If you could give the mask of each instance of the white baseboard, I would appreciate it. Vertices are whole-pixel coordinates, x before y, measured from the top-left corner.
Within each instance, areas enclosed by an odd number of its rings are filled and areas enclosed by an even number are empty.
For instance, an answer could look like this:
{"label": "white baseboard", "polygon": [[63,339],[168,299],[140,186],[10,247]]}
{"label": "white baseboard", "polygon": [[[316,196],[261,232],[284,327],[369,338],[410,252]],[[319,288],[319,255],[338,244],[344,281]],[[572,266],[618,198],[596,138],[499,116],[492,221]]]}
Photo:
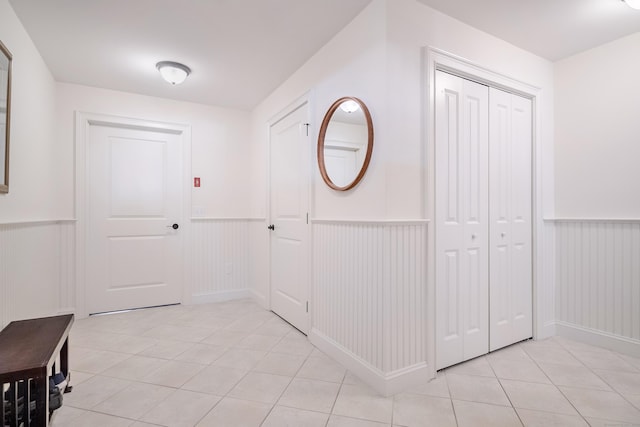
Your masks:
{"label": "white baseboard", "polygon": [[534,339],[540,340],[552,337],[557,335],[556,326],[556,321],[551,321],[543,324],[536,332]]}
{"label": "white baseboard", "polygon": [[251,296],[255,302],[259,304],[260,306],[266,310],[270,310],[266,296],[258,292],[254,289],[253,289],[249,292],[251,292]]}
{"label": "white baseboard", "polygon": [[557,335],[575,340],[591,345],[602,347],[624,354],[636,357],[640,357],[640,341],[581,326],[561,321],[557,321],[555,324]]}
{"label": "white baseboard", "polygon": [[325,353],[343,365],[365,383],[384,396],[391,396],[415,386],[425,383],[432,378],[432,374],[428,368],[426,362],[415,365],[391,372],[385,373],[376,368],[354,354],[316,329],[312,329],[308,336],[312,344]]}
{"label": "white baseboard", "polygon": [[248,298],[252,298],[252,293],[250,289],[243,289],[241,290],[235,290],[212,292],[208,293],[194,294],[191,301],[192,304],[204,304],[208,303],[221,302],[238,299]]}

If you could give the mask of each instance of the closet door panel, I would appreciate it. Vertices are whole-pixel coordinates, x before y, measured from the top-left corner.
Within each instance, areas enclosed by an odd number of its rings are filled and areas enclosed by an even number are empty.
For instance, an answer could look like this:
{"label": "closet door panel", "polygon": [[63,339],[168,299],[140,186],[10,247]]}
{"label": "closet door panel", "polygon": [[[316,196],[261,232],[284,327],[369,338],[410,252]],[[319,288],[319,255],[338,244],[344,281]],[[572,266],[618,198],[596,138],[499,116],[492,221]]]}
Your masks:
{"label": "closet door panel", "polygon": [[466,301],[463,317],[464,338],[463,361],[488,353],[488,336],[489,332],[488,313],[489,302],[488,239],[488,101],[489,92],[488,87],[462,78],[463,84],[462,145],[460,159],[463,163],[461,167],[461,177],[464,200],[462,204],[463,208],[464,228],[461,244],[466,255],[465,266],[467,275],[463,282]]}
{"label": "closet door panel", "polygon": [[532,276],[531,243],[532,239],[531,216],[531,152],[532,146],[531,101],[526,99],[491,87],[490,92],[489,158],[490,254],[490,351],[495,350],[532,336]]}
{"label": "closet door panel", "polygon": [[490,280],[490,347],[491,351],[509,344],[511,340],[511,306],[512,290],[510,277],[511,273],[511,254],[509,242],[511,228],[510,217],[511,216],[509,198],[511,191],[511,99],[510,94],[490,87],[489,163],[490,207]]}
{"label": "closet door panel", "polygon": [[459,244],[463,230],[460,208],[462,201],[461,189],[459,183],[459,160],[461,117],[462,80],[438,71],[436,77],[436,144],[435,149],[436,171],[436,203],[435,207],[436,227],[436,298],[438,307],[436,312],[437,332],[437,369],[457,363],[461,360],[463,352],[462,312],[464,303],[460,280],[464,267],[461,263]]}
{"label": "closet door panel", "polygon": [[436,145],[435,150],[436,172],[436,204],[435,208],[436,236],[437,365],[439,369],[488,352],[488,222],[487,191],[488,91],[487,87],[441,72],[436,73]]}
{"label": "closet door panel", "polygon": [[513,270],[512,279],[513,283],[512,316],[513,321],[512,342],[520,341],[531,337],[533,324],[532,319],[533,282],[532,261],[532,107],[531,100],[515,95],[511,95],[512,101],[512,190],[511,194],[512,206],[511,246],[512,250]]}

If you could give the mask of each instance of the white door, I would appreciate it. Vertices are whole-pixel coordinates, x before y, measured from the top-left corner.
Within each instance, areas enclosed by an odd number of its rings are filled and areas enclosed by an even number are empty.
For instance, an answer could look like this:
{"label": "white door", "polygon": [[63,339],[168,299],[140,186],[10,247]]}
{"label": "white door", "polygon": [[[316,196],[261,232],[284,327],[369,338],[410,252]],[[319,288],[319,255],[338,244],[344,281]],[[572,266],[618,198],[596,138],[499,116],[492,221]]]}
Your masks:
{"label": "white door", "polygon": [[531,337],[532,333],[532,203],[532,109],[531,100],[493,88],[490,91],[490,228],[490,351],[494,350]]}
{"label": "white door", "polygon": [[440,369],[488,352],[489,333],[488,324],[488,174],[488,87],[437,70],[436,79],[435,199],[436,315],[436,368]]}
{"label": "white door", "polygon": [[307,134],[308,106],[304,104],[273,125],[270,130],[270,222],[273,226],[270,238],[270,246],[271,260],[270,291],[271,309],[302,332],[307,334],[309,325],[308,314],[308,247],[309,243],[308,228],[308,213],[309,199],[308,192],[310,153],[310,139]]}
{"label": "white door", "polygon": [[356,150],[347,148],[328,147],[325,144],[324,155],[325,167],[327,174],[335,185],[342,187],[351,183],[358,173],[358,161],[356,153]]}
{"label": "white door", "polygon": [[182,154],[179,134],[103,125],[90,125],[87,146],[87,236],[86,275],[88,312],[93,313],[177,303],[181,300],[182,259],[181,230],[173,228],[173,224],[181,225],[182,194],[181,190]]}

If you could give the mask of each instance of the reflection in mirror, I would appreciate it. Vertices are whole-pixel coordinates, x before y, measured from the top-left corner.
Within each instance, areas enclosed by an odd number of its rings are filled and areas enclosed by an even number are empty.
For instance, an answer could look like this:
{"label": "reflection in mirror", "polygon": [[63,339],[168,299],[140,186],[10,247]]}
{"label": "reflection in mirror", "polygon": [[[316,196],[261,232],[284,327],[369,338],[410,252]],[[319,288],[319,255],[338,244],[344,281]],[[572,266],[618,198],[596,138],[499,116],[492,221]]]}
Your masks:
{"label": "reflection in mirror", "polygon": [[10,105],[11,62],[11,55],[4,45],[0,41],[0,193],[8,193],[9,142]]}
{"label": "reflection in mirror", "polygon": [[344,191],[354,187],[364,175],[370,159],[373,142],[373,130],[370,115],[365,105],[356,98],[342,98],[333,104],[327,113],[323,122],[318,143],[318,156],[320,171],[324,180],[332,189]]}

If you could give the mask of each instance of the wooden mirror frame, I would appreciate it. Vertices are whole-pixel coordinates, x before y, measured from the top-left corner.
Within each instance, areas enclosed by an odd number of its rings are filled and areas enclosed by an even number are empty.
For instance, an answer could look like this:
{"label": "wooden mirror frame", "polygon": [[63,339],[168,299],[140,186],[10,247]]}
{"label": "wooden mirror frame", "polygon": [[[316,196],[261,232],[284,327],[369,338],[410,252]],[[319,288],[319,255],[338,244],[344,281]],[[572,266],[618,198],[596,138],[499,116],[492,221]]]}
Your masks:
{"label": "wooden mirror frame", "polygon": [[[355,97],[342,97],[333,103],[325,115],[321,126],[318,138],[317,151],[318,164],[321,176],[326,184],[335,191],[346,191],[351,189],[357,185],[363,178],[368,168],[373,150],[374,134],[372,119],[369,111],[365,104],[359,99]],[[336,185],[328,175],[325,165],[324,150],[326,133],[330,122],[333,115],[344,101],[353,101],[357,103],[364,114],[366,120],[368,137],[367,146],[367,150],[364,161],[357,175],[352,182],[342,187]]]}
{"label": "wooden mirror frame", "polygon": [[[11,89],[12,67],[12,56],[10,52],[0,40],[0,54],[4,56],[8,60],[7,86],[7,92],[6,105],[2,106],[5,111],[5,137],[4,146],[0,145],[0,150],[4,150],[5,154],[4,163],[4,176],[0,177],[0,192],[5,194],[9,192],[9,159],[10,129],[11,107]],[[0,82],[0,84],[4,84],[6,82]]]}

